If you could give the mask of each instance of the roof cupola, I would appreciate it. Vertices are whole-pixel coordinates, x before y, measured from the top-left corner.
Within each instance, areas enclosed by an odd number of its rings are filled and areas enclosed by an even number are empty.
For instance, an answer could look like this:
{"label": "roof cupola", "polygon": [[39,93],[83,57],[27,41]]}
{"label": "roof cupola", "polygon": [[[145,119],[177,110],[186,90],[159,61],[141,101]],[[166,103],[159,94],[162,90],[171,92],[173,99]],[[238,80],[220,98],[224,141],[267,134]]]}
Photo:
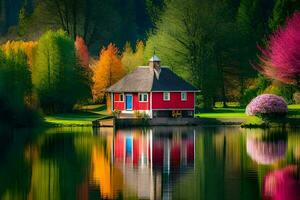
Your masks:
{"label": "roof cupola", "polygon": [[161,71],[161,66],[160,62],[161,62],[159,58],[154,54],[149,60],[149,65],[150,69],[153,69],[158,80],[159,76],[159,75]]}

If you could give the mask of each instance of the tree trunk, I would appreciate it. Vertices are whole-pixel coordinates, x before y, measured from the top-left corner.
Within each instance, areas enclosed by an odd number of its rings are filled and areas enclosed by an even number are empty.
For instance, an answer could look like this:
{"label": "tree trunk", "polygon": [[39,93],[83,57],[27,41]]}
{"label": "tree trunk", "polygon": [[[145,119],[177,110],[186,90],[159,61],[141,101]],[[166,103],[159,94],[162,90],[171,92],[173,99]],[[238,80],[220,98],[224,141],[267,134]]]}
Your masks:
{"label": "tree trunk", "polygon": [[226,108],[228,107],[227,104],[226,90],[225,86],[224,75],[224,71],[222,66],[219,62],[218,65],[219,71],[221,78],[220,76],[221,86],[221,91],[222,99],[223,107]]}
{"label": "tree trunk", "polygon": [[74,0],[73,5],[73,37],[74,41],[76,40],[77,30],[77,0]]}

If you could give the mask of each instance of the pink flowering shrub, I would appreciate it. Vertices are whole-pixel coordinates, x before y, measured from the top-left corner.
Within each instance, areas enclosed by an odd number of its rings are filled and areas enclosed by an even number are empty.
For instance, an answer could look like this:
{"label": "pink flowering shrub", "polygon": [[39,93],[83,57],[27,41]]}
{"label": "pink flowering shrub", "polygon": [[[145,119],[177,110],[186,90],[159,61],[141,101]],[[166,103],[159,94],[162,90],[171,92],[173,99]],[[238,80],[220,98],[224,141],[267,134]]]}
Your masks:
{"label": "pink flowering shrub", "polygon": [[260,95],[255,98],[247,105],[246,110],[246,114],[250,116],[259,116],[263,117],[274,116],[283,116],[287,114],[288,110],[287,105],[284,99],[281,97],[271,94],[262,94],[264,95]]}

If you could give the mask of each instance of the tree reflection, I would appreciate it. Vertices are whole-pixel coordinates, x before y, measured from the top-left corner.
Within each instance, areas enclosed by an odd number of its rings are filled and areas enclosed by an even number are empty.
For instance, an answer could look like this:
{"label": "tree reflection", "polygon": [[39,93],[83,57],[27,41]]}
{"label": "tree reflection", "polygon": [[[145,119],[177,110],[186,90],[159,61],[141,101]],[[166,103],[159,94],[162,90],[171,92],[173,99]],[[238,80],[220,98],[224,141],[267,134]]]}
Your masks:
{"label": "tree reflection", "polygon": [[[46,200],[59,199],[76,199],[77,195],[76,191],[80,184],[85,178],[88,172],[90,160],[90,153],[89,148],[80,146],[76,140],[73,132],[63,132],[65,133],[53,134],[47,134],[38,140],[36,144],[34,144],[27,148],[30,152],[30,156],[32,167],[32,172],[29,196],[29,199],[42,199]],[[89,145],[86,143],[80,143],[83,145]],[[82,140],[85,140],[83,136]]]}
{"label": "tree reflection", "polygon": [[93,199],[237,199],[258,199],[260,195],[266,199],[293,199],[299,192],[298,170],[295,166],[299,163],[299,146],[300,138],[296,131],[288,129],[288,134],[281,129],[257,130],[243,130],[233,127],[190,128],[186,127],[162,127],[127,129],[96,129],[94,133],[91,128],[72,128],[57,128],[44,131],[36,137],[20,136],[21,132],[4,134],[7,130],[0,131],[0,199],[76,199],[80,200]]}

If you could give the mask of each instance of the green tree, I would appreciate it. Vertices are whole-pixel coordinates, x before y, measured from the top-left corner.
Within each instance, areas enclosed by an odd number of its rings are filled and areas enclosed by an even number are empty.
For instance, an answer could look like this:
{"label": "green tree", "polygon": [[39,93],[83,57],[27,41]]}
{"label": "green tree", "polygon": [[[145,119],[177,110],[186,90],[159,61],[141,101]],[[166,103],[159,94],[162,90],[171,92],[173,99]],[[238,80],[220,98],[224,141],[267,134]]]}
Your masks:
{"label": "green tree", "polygon": [[26,12],[25,8],[22,8],[19,12],[19,20],[18,29],[18,33],[21,37],[22,36],[26,34]]}
{"label": "green tree", "polygon": [[150,17],[153,24],[155,24],[160,18],[161,14],[162,14],[165,7],[165,0],[146,0],[147,11]]}
{"label": "green tree", "polygon": [[261,43],[264,36],[268,32],[267,24],[272,8],[272,4],[267,4],[267,7],[263,0],[241,0],[238,10],[236,24],[237,22],[238,36],[236,39],[239,42],[238,47],[237,62],[239,63],[240,91],[241,94],[244,94],[244,90],[246,89],[245,85],[247,79],[255,77],[257,74],[253,69],[251,63],[256,63],[258,50],[257,49],[257,44]]}
{"label": "green tree", "polygon": [[121,61],[123,66],[126,73],[129,73],[135,69],[136,67],[141,66],[144,64],[144,45],[142,41],[138,41],[136,44],[135,51],[133,51],[129,42],[127,42],[123,51]]}
{"label": "green tree", "polygon": [[204,108],[212,108],[217,97],[221,96],[222,100],[226,101],[225,74],[227,74],[227,68],[232,66],[231,56],[232,52],[232,41],[234,41],[234,35],[231,30],[234,30],[234,20],[232,12],[227,4],[217,0],[211,1],[204,1],[188,0],[183,4],[178,0],[166,2],[165,12],[162,15],[161,20],[157,22],[155,30],[151,33],[146,44],[145,55],[145,59],[149,59],[155,50],[164,64],[171,66],[171,69],[182,76],[201,89],[204,100]]}
{"label": "green tree", "polygon": [[276,30],[276,29],[286,21],[286,18],[290,16],[295,10],[299,10],[300,8],[300,3],[299,1],[287,0],[275,0],[275,4],[273,10],[272,9],[272,14],[269,20],[269,29],[272,31]]}
{"label": "green tree", "polygon": [[29,115],[28,105],[26,103],[26,98],[31,95],[32,84],[31,81],[31,76],[28,65],[27,60],[26,54],[24,52],[12,50],[4,54],[0,49],[0,105],[1,103],[0,112],[0,121],[7,121],[16,125],[29,125],[31,118]]}
{"label": "green tree", "polygon": [[66,32],[59,30],[61,31],[49,31],[42,36],[39,40],[36,52],[36,56],[32,70],[32,79],[43,111],[47,113],[64,112],[72,109],[74,105],[80,97],[81,91],[78,91],[78,87],[81,81],[81,77],[79,77],[78,66],[76,63],[76,56],[74,43],[68,36]]}

